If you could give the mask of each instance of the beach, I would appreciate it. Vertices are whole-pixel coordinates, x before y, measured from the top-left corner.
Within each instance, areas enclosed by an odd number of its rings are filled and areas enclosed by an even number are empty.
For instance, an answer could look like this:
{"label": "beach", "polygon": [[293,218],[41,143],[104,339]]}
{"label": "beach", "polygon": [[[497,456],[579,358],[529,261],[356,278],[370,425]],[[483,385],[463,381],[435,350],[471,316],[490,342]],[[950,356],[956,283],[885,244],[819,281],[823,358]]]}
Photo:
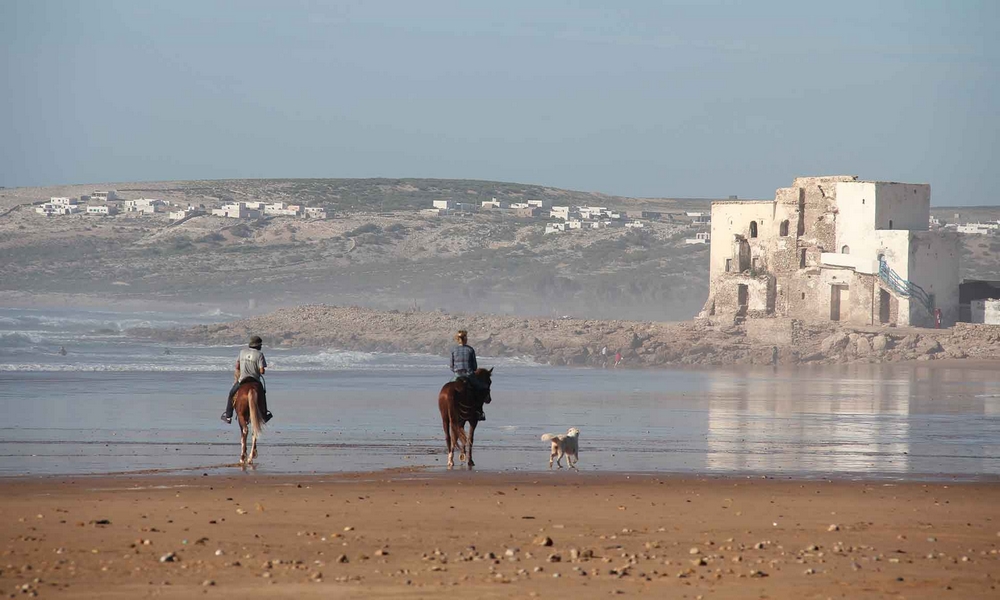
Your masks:
{"label": "beach", "polygon": [[1000,483],[943,483],[760,479],[749,477],[706,478],[561,472],[509,475],[461,471],[434,474],[403,470],[389,472],[297,477],[243,473],[216,476],[27,478],[0,481],[0,521],[4,544],[0,588],[5,594],[68,598],[212,597],[385,598],[427,598],[453,594],[483,598],[645,596],[687,598],[995,598],[1000,569]]}
{"label": "beach", "polygon": [[[104,598],[276,597],[428,598],[456,592],[483,598],[634,595],[676,598],[995,598],[1000,542],[1000,389],[993,364],[867,364],[788,368],[632,369],[551,367],[520,356],[481,355],[481,364],[495,368],[491,402],[476,433],[476,471],[448,470],[435,395],[449,374],[440,356],[427,353],[372,352],[329,347],[267,347],[269,404],[277,415],[265,430],[255,470],[240,471],[237,427],[218,421],[236,347],[215,343],[153,341],[128,334],[132,327],[182,327],[226,319],[226,315],[7,309],[0,311],[0,411],[6,418],[0,428],[0,593],[17,597]],[[548,446],[539,435],[581,429],[580,471],[547,471]]]}

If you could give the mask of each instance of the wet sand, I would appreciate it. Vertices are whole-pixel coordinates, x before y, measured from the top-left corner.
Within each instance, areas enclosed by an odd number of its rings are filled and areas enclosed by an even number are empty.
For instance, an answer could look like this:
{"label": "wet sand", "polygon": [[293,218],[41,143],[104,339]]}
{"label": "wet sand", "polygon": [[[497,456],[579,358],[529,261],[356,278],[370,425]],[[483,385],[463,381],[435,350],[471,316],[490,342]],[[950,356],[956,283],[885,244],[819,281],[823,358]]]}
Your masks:
{"label": "wet sand", "polygon": [[0,479],[0,530],[4,552],[0,565],[0,590],[4,595],[73,598],[207,597],[424,598],[455,594],[480,598],[634,595],[679,598],[994,598],[1000,596],[1000,482],[943,483],[668,477],[561,472],[528,474],[448,473],[398,470],[364,474],[293,477],[270,475],[68,477]]}

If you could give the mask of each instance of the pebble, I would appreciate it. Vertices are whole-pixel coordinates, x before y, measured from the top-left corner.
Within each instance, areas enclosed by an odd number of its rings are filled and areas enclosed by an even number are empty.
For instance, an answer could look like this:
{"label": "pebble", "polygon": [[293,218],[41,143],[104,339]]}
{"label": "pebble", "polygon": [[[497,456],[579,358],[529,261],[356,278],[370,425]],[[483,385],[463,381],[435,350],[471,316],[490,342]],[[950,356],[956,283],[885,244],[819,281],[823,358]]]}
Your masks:
{"label": "pebble", "polygon": [[349,561],[348,557],[346,555],[342,554],[338,556],[337,561],[339,563],[348,563]]}
{"label": "pebble", "polygon": [[693,547],[689,549],[689,554],[694,555],[698,554],[700,553],[700,549],[696,547]]}
{"label": "pebble", "polygon": [[830,532],[839,531],[840,529],[839,525],[834,524],[830,524],[827,530]]}
{"label": "pebble", "polygon": [[162,563],[170,562],[174,562],[178,559],[174,552],[170,552],[161,556],[158,560]]}
{"label": "pebble", "polygon": [[215,556],[222,556],[224,555],[224,551],[221,549],[217,549],[215,552]]}
{"label": "pebble", "polygon": [[550,537],[546,536],[539,536],[534,539],[534,544],[540,546],[546,546],[544,547],[552,546],[554,542]]}
{"label": "pebble", "polygon": [[214,580],[206,580],[202,582],[202,586],[207,587],[215,586],[216,585]]}

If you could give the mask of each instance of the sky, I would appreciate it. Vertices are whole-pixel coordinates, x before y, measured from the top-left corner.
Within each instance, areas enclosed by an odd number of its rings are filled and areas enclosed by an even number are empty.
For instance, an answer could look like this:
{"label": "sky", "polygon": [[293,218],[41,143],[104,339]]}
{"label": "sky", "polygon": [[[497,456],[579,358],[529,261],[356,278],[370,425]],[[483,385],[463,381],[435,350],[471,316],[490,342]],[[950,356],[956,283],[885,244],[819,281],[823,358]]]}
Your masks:
{"label": "sky", "polygon": [[864,179],[930,183],[933,205],[1000,205],[1000,35],[1000,3],[992,0],[820,2],[657,1],[343,1],[96,1],[0,0],[0,186],[223,178],[426,177],[510,181],[636,197],[714,197],[769,198],[799,175],[854,174]]}

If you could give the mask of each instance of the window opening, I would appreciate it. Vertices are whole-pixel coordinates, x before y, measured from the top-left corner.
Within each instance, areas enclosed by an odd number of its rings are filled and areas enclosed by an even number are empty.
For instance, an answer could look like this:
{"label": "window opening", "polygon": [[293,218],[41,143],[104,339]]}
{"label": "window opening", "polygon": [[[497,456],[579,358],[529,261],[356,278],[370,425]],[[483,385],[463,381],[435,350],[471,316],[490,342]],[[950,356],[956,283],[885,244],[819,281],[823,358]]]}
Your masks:
{"label": "window opening", "polygon": [[789,235],[789,220],[783,220],[780,225],[780,230],[779,234],[784,237]]}
{"label": "window opening", "polygon": [[850,254],[850,250],[848,245],[844,245],[841,250],[841,253],[844,254]]}
{"label": "window opening", "polygon": [[754,238],[758,237],[758,229],[756,221],[751,221],[750,226],[750,238]]}

